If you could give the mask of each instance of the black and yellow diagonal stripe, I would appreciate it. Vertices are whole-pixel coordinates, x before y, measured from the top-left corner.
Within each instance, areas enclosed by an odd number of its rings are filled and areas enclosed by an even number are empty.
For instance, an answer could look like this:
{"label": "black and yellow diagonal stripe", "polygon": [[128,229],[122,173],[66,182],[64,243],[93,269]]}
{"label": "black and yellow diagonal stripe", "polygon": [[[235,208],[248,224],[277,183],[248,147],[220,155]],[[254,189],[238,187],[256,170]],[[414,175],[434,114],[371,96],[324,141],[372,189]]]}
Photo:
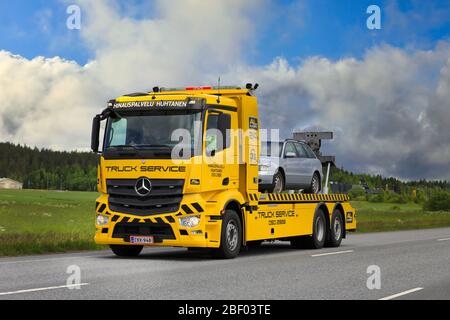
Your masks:
{"label": "black and yellow diagonal stripe", "polygon": [[119,223],[141,224],[171,224],[175,223],[175,219],[173,216],[153,217],[147,217],[143,218],[135,217],[130,217],[124,216],[114,215],[111,220],[112,222]]}
{"label": "black and yellow diagonal stripe", "polygon": [[349,196],[344,194],[289,194],[285,193],[277,194],[267,194],[249,193],[248,196],[251,201],[257,201],[260,203],[274,203],[272,202],[280,203],[313,202],[342,202],[349,201]]}
{"label": "black and yellow diagonal stripe", "polygon": [[96,202],[96,212],[100,214],[110,215],[110,214],[106,209],[107,207],[105,203],[102,203]]}
{"label": "black and yellow diagonal stripe", "polygon": [[[131,218],[126,216],[118,215],[113,215],[111,221],[118,223],[157,223],[175,223],[175,214],[173,217],[172,215],[161,217],[156,218],[152,217],[147,217],[143,218],[135,217]],[[203,206],[195,201],[194,203],[184,204],[180,207],[180,212],[177,213],[176,216],[179,216],[195,214],[199,214],[204,212]],[[107,210],[106,204],[97,202],[96,205],[96,212],[102,214],[111,215]]]}
{"label": "black and yellow diagonal stripe", "polygon": [[203,207],[198,203],[196,201],[195,203],[185,204],[184,203],[181,207],[181,213],[186,215],[203,213],[204,211]]}

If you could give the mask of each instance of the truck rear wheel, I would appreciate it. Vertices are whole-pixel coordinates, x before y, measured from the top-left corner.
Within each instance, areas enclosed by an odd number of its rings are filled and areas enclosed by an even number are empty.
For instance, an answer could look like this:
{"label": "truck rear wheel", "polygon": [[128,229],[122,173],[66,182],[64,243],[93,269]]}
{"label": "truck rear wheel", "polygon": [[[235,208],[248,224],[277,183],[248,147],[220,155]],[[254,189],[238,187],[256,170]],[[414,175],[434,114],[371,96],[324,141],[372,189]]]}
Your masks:
{"label": "truck rear wheel", "polygon": [[215,257],[225,259],[232,259],[238,256],[240,252],[242,243],[242,227],[240,219],[237,213],[231,210],[227,210],[222,220],[222,224],[221,241],[220,248],[213,251]]}
{"label": "truck rear wheel", "polygon": [[313,234],[310,236],[304,236],[293,238],[291,242],[292,247],[297,248],[302,248],[319,249],[323,248],[326,240],[327,232],[327,225],[324,212],[320,208],[315,214],[313,221]]}
{"label": "truck rear wheel", "polygon": [[136,246],[116,245],[111,245],[110,247],[114,254],[119,257],[137,257],[142,252],[143,248],[143,246]]}
{"label": "truck rear wheel", "polygon": [[330,231],[326,244],[327,247],[339,247],[341,244],[344,234],[345,228],[345,224],[342,217],[341,212],[338,210],[334,210],[331,221],[330,230]]}

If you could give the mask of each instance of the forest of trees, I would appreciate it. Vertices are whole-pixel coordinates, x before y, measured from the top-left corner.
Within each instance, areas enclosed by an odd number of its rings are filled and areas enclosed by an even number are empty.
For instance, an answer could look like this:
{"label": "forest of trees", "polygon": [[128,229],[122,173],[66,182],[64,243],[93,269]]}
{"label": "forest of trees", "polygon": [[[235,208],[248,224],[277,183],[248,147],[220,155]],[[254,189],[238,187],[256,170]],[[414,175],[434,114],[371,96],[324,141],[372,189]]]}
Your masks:
{"label": "forest of trees", "polygon": [[401,193],[405,190],[409,190],[413,188],[419,189],[423,188],[430,189],[446,189],[450,187],[448,181],[443,180],[439,181],[433,180],[427,180],[409,181],[405,182],[393,177],[387,178],[380,175],[356,174],[341,168],[332,168],[330,181],[351,185],[365,184],[369,188],[373,190],[380,189],[388,189],[397,193]]}
{"label": "forest of trees", "polygon": [[31,148],[24,146],[7,143],[0,143],[0,177],[7,177],[22,182],[26,189],[72,190],[75,191],[91,191],[96,190],[97,170],[98,156],[92,153],[70,152],[60,152],[43,149]]}
{"label": "forest of trees", "polygon": [[331,177],[333,182],[343,184],[349,187],[348,192],[353,200],[366,200],[372,202],[397,203],[404,203],[413,202],[422,204],[426,210],[432,211],[445,210],[450,210],[450,184],[446,181],[432,181],[422,180],[405,182],[394,178],[385,178],[379,175],[376,176],[364,174],[355,174],[341,169],[333,168]]}
{"label": "forest of trees", "polygon": [[[72,152],[61,152],[44,149],[40,149],[8,143],[0,143],[0,177],[7,177],[24,183],[24,188],[29,189],[67,190],[78,191],[91,191],[96,190],[98,156],[92,153]],[[423,189],[445,189],[450,187],[447,181],[421,181],[403,182],[395,178],[385,178],[379,175],[356,174],[342,169],[333,168],[330,180],[339,183],[351,185],[365,184],[372,190],[388,188],[398,194],[409,193],[412,188]]]}

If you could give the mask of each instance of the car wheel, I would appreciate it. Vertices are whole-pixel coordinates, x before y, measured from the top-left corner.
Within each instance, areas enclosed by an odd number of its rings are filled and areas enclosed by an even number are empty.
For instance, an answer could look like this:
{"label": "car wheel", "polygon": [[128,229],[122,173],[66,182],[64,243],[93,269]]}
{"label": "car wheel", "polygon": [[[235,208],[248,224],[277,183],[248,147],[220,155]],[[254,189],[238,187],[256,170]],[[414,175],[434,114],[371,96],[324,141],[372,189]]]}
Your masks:
{"label": "car wheel", "polygon": [[307,193],[316,194],[317,194],[321,191],[320,178],[319,174],[317,172],[313,175],[310,186],[307,190]]}
{"label": "car wheel", "polygon": [[281,172],[277,172],[274,177],[273,179],[273,183],[271,192],[274,193],[281,193],[285,188],[285,180],[283,175]]}

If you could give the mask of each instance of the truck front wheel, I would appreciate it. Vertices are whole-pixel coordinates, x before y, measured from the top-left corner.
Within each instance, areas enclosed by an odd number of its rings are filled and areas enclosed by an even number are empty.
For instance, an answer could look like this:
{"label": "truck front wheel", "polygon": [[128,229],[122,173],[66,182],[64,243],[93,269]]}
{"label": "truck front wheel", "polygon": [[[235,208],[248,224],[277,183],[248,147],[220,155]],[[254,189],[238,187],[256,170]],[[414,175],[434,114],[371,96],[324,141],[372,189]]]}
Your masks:
{"label": "truck front wheel", "polygon": [[115,245],[111,245],[110,247],[114,254],[119,257],[137,257],[142,252],[143,248],[143,246],[135,246]]}
{"label": "truck front wheel", "polygon": [[232,259],[238,256],[240,252],[242,243],[242,227],[240,219],[237,213],[231,210],[227,210],[223,217],[222,222],[221,241],[220,248],[214,250],[214,256],[219,258],[226,259]]}

